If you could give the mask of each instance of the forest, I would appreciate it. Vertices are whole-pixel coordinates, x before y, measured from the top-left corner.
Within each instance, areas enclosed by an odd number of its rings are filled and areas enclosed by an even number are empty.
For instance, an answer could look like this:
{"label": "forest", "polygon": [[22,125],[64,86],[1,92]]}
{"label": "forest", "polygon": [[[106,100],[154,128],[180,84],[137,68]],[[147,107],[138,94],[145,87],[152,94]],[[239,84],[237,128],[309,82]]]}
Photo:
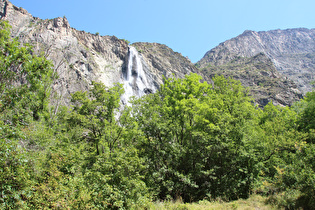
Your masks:
{"label": "forest", "polygon": [[294,209],[299,208],[312,209],[315,205],[315,92],[308,92],[304,98],[290,107],[273,106],[272,101],[262,109],[257,106],[239,81],[221,76],[214,76],[212,85],[203,81],[202,77],[195,74],[188,75],[181,79],[172,78],[164,79],[164,83],[157,92],[140,98],[133,98],[130,106],[121,106],[120,97],[124,91],[121,83],[109,88],[99,82],[93,82],[89,91],[85,92],[79,91],[71,95],[71,106],[55,106],[50,100],[58,98],[51,86],[58,77],[51,63],[42,55],[35,55],[30,45],[21,46],[17,39],[10,38],[10,25],[3,20],[0,24],[0,203],[0,209],[147,209],[150,202],[169,200],[180,198],[185,202],[221,199],[227,201],[250,197],[253,193],[266,196],[269,202],[280,208]]}

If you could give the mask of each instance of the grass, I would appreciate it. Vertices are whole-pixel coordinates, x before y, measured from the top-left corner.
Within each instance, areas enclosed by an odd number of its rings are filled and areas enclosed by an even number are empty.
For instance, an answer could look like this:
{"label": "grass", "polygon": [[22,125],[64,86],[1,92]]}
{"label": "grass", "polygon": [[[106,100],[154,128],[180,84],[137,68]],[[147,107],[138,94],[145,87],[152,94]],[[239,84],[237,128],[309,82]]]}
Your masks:
{"label": "grass", "polygon": [[213,201],[211,202],[206,200],[200,201],[197,203],[183,203],[181,200],[165,202],[161,202],[151,203],[151,204],[148,209],[157,210],[169,210],[167,209],[174,210],[209,210],[213,209],[218,210],[234,209],[251,210],[258,210],[256,209],[262,210],[279,209],[275,207],[267,204],[266,203],[266,197],[265,197],[258,195],[252,195],[251,197],[245,200],[241,199],[235,201],[229,202],[217,201]]}

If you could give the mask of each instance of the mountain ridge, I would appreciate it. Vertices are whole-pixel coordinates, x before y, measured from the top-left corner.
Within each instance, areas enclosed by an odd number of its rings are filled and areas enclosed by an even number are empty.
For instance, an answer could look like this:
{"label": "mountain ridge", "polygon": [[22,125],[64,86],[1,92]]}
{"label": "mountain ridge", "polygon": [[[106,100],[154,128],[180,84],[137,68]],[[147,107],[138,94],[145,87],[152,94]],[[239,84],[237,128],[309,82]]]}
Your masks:
{"label": "mountain ridge", "polygon": [[197,66],[202,68],[210,64],[213,65],[222,65],[234,59],[239,56],[242,57],[251,57],[259,53],[263,53],[269,57],[275,66],[279,73],[297,83],[300,91],[304,94],[312,89],[310,83],[313,78],[311,75],[314,73],[315,65],[315,29],[299,28],[292,29],[263,31],[258,32],[247,30],[238,36],[221,43],[216,47],[208,51],[201,60],[197,62]]}
{"label": "mountain ridge", "polygon": [[[130,46],[136,47],[138,56],[144,71],[144,76],[151,79],[152,87],[146,87],[148,93],[154,89],[158,89],[163,80],[163,76],[167,78],[172,77],[183,78],[186,74],[195,73],[202,75],[207,82],[211,83],[211,78],[216,74],[223,75],[227,77],[231,76],[241,81],[244,86],[250,88],[250,94],[261,107],[272,100],[275,105],[290,105],[301,98],[303,93],[311,89],[310,85],[303,86],[303,82],[309,82],[312,78],[302,73],[299,81],[293,79],[298,78],[291,67],[282,67],[291,56],[297,59],[296,54],[280,54],[285,57],[281,59],[280,55],[275,56],[265,43],[264,39],[274,40],[269,32],[258,32],[247,30],[240,35],[220,44],[206,53],[204,57],[194,65],[190,60],[165,45],[157,43],[137,42],[130,45],[124,40],[113,36],[102,36],[77,30],[71,27],[66,17],[61,17],[44,20],[34,17],[24,9],[15,6],[7,0],[0,0],[0,18],[6,20],[12,25],[12,35],[19,38],[22,43],[29,43],[33,45],[35,52],[40,53],[44,52],[45,56],[52,61],[60,78],[54,82],[53,90],[60,95],[57,103],[67,104],[72,93],[79,90],[87,90],[93,80],[102,82],[107,86],[111,86],[115,83],[126,83],[125,76],[129,64]],[[300,47],[300,57],[313,61],[315,70],[315,56],[311,46],[307,52]],[[281,33],[289,34],[297,29],[287,29],[285,33],[281,30],[272,30],[272,34]],[[313,64],[311,63],[306,73],[312,74]],[[309,29],[303,29],[299,31],[304,36]],[[288,47],[282,39],[283,50]],[[137,90],[138,86],[134,86],[132,90]],[[291,77],[286,72],[293,72]],[[295,65],[300,64],[296,60]]]}
{"label": "mountain ridge", "polygon": [[[12,25],[12,37],[18,37],[21,43],[29,43],[34,46],[35,53],[44,53],[47,58],[53,62],[55,70],[58,72],[59,78],[54,83],[53,87],[54,91],[60,95],[61,103],[65,104],[69,103],[70,94],[80,90],[84,91],[88,89],[93,80],[104,83],[107,86],[111,86],[115,83],[121,83],[125,82],[124,73],[128,67],[130,50],[129,44],[125,40],[112,36],[101,36],[99,35],[77,30],[71,27],[66,17],[61,17],[43,20],[39,18],[34,17],[24,9],[15,6],[7,0],[0,0],[0,7],[1,19],[6,20]],[[173,75],[183,77],[180,70],[182,66],[174,62],[170,62],[171,57],[161,59],[160,55],[152,52],[150,59],[140,54],[142,66],[151,68],[146,68],[145,76],[152,78],[154,76],[156,79],[154,83],[156,89],[162,82],[162,74],[167,78]],[[187,59],[178,59],[178,62],[184,61],[185,65],[190,67],[186,74],[188,74],[192,71],[198,71],[196,67]],[[165,68],[154,68],[151,61],[163,66],[168,64],[168,70],[166,73]],[[164,48],[171,52],[172,50],[164,45]],[[155,51],[163,48],[155,47]],[[164,62],[156,62],[160,60]],[[179,54],[176,55],[183,57]]]}

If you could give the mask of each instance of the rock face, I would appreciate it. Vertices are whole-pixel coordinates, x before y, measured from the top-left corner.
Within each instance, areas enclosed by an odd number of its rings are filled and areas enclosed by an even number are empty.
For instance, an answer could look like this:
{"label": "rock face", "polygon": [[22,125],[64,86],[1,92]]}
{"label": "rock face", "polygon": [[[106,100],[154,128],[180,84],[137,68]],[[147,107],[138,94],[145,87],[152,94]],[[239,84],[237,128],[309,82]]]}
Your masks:
{"label": "rock face", "polygon": [[1,0],[0,8],[1,14],[1,19],[7,20],[12,26],[12,35],[19,38],[22,43],[29,43],[34,46],[35,53],[44,53],[45,57],[52,61],[55,69],[58,73],[59,77],[54,83],[53,90],[58,93],[63,103],[68,103],[70,94],[76,91],[87,89],[92,80],[101,81],[109,86],[116,82],[120,82],[121,76],[121,70],[125,67],[125,63],[128,52],[128,43],[113,36],[100,36],[76,30],[71,28],[66,18],[57,18],[49,20],[44,20],[34,17],[25,10],[12,5],[9,1]]}
{"label": "rock face", "polygon": [[237,57],[234,59],[221,65],[209,65],[206,67],[200,68],[204,74],[206,79],[209,80],[217,74],[219,75],[223,75],[226,77],[231,77],[235,79],[240,81],[247,89],[249,94],[255,101],[260,107],[263,107],[272,100],[273,104],[276,105],[290,106],[293,102],[298,100],[302,98],[301,92],[297,89],[297,85],[291,80],[287,78],[282,76],[276,69],[274,65],[270,59],[264,53],[260,53],[250,58],[244,57]]}
{"label": "rock face", "polygon": [[16,7],[7,0],[0,0],[0,18],[9,22],[12,26],[12,36],[19,38],[20,42],[32,44],[36,53],[43,53],[54,65],[55,71],[59,74],[59,78],[54,82],[53,89],[59,96],[53,103],[69,104],[70,94],[80,90],[87,90],[93,80],[102,82],[107,86],[111,86],[115,83],[122,83],[126,91],[122,98],[123,104],[128,104],[128,99],[132,96],[140,96],[156,91],[163,81],[163,77],[172,77],[183,78],[185,74],[196,73],[201,74],[209,83],[215,74],[222,74],[226,76],[232,76],[240,81],[247,87],[257,103],[263,106],[271,100],[276,104],[285,105],[291,105],[295,101],[301,98],[301,94],[312,89],[308,83],[314,79],[315,59],[315,30],[301,29],[279,30],[264,32],[245,31],[242,35],[222,43],[210,51],[194,66],[188,59],[164,45],[155,43],[135,43],[130,46],[125,40],[118,39],[114,36],[102,36],[72,29],[65,17],[46,20],[35,18],[24,9]]}
{"label": "rock face", "polygon": [[279,73],[285,77],[289,78],[297,84],[297,88],[304,94],[311,90],[310,82],[314,80],[315,62],[315,29],[310,29],[301,28],[297,29],[277,30],[259,32],[251,31],[246,31],[242,34],[221,44],[215,48],[207,52],[203,58],[196,64],[200,67],[204,68],[210,65],[217,66],[223,65],[230,62],[238,57],[249,58],[261,53],[265,54],[271,61]]}
{"label": "rock face", "polygon": [[179,53],[175,52],[171,49],[165,45],[156,43],[135,43],[131,45],[133,45],[138,51],[142,57],[145,62],[144,68],[148,71],[152,72],[153,79],[156,84],[162,84],[164,75],[167,79],[173,75],[177,78],[183,78],[185,74],[196,73],[202,74],[191,62],[191,61],[184,57]]}
{"label": "rock face", "polygon": [[[15,6],[6,0],[0,0],[0,15],[1,19],[6,20],[12,25],[12,35],[19,38],[20,42],[33,44],[36,53],[44,53],[46,57],[52,61],[55,69],[58,73],[59,77],[54,83],[54,91],[59,94],[58,103],[68,103],[70,94],[80,90],[87,90],[92,81],[101,81],[107,86],[112,86],[115,82],[123,83],[125,87],[127,82],[132,85],[133,94],[140,97],[141,93],[149,93],[157,89],[162,81],[162,75],[168,77],[173,75],[169,72],[174,72],[176,77],[181,77],[185,74],[197,71],[191,62],[180,55],[175,53],[168,47],[156,44],[150,44],[150,45],[159,47],[143,49],[143,53],[137,53],[136,57],[129,55],[134,52],[125,40],[121,40],[113,36],[102,36],[88,33],[71,28],[66,18],[59,17],[54,19],[44,20],[34,17],[24,9]],[[142,76],[137,80],[127,81],[126,72],[129,71],[128,66],[135,58],[139,60],[143,69]],[[173,52],[161,58],[159,52],[155,55],[148,55],[161,51]],[[137,43],[135,47],[141,49],[146,44]],[[181,73],[182,65],[191,67]],[[141,80],[146,80],[146,85],[138,83]],[[176,61],[173,60],[172,54],[176,54]],[[133,70],[137,69],[135,63]],[[141,91],[134,91],[141,88]]]}

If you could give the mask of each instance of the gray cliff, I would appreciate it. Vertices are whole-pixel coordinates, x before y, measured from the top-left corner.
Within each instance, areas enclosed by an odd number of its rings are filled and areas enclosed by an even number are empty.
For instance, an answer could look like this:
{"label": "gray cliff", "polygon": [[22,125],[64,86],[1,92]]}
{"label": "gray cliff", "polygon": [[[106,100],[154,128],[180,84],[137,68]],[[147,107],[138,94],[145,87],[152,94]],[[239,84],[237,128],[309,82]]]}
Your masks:
{"label": "gray cliff", "polygon": [[296,83],[299,90],[304,94],[309,91],[311,91],[311,87],[310,82],[314,80],[315,62],[315,29],[296,28],[298,29],[276,30],[258,32],[252,31],[246,31],[242,34],[234,38],[222,43],[213,49],[207,52],[203,58],[198,62],[198,66],[202,68],[209,65],[218,66],[226,64],[239,57],[249,58],[261,53],[265,54],[271,61],[280,74]]}
{"label": "gray cliff", "polygon": [[[111,86],[115,83],[122,83],[126,82],[126,72],[128,68],[130,56],[130,47],[125,40],[119,39],[114,36],[102,36],[81,31],[71,28],[66,18],[59,17],[54,19],[44,20],[34,17],[23,8],[19,8],[6,0],[0,0],[0,18],[8,21],[12,28],[12,36],[19,38],[20,42],[32,44],[36,53],[43,53],[47,58],[53,62],[55,71],[58,72],[59,77],[54,83],[53,89],[59,96],[59,102],[64,104],[69,102],[69,96],[76,91],[81,90],[87,90],[92,81],[98,81],[102,82],[107,86]],[[144,92],[148,93],[157,89],[162,82],[162,74],[166,77],[175,76],[180,77],[191,72],[198,71],[191,62],[179,54],[176,54],[179,59],[174,60],[172,56],[161,58],[160,54],[156,52],[157,48],[146,49],[143,54],[139,52],[136,56],[139,57],[143,67],[145,80],[148,80],[148,87],[144,87]],[[134,45],[140,50],[142,45],[140,42]],[[186,69],[184,73],[181,72],[183,66],[191,66]],[[163,50],[174,52],[164,45]],[[150,44],[153,46],[161,46],[158,44]],[[132,87],[132,89],[136,89],[140,87]]]}
{"label": "gray cliff", "polygon": [[156,91],[163,81],[163,76],[182,78],[187,74],[194,73],[200,74],[211,84],[211,78],[216,74],[230,76],[241,81],[243,85],[249,89],[249,93],[258,104],[262,107],[272,100],[274,104],[287,106],[300,99],[306,92],[311,90],[310,82],[314,80],[315,58],[315,30],[301,29],[277,30],[264,32],[246,31],[239,36],[220,44],[215,48],[206,53],[204,57],[195,65],[189,60],[165,45],[156,43],[135,43],[129,46],[126,41],[113,36],[102,36],[73,29],[65,17],[45,20],[34,17],[24,9],[16,7],[7,0],[0,0],[0,18],[9,22],[12,27],[12,36],[19,38],[20,42],[32,44],[36,53],[43,53],[45,57],[51,60],[59,77],[53,84],[53,90],[58,96],[53,103],[68,104],[70,95],[76,91],[88,89],[92,81],[101,81],[107,86],[111,86],[115,83],[122,83],[126,91],[121,101],[126,104],[131,96],[141,96]]}

